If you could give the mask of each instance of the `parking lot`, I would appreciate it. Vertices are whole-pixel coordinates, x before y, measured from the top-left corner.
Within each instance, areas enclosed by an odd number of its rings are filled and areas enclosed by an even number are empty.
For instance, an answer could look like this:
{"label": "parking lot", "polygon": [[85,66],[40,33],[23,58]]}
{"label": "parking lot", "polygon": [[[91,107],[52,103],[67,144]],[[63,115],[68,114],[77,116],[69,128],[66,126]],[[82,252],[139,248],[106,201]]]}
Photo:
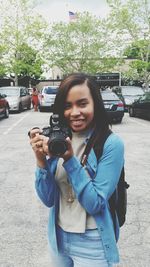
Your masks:
{"label": "parking lot", "polygon": [[[0,267],[53,267],[48,253],[47,232],[48,208],[42,205],[35,192],[34,185],[34,178],[35,162],[28,138],[27,133],[29,129],[35,126],[42,127],[48,125],[50,113],[41,113],[31,110],[16,114],[10,114],[10,118],[0,120],[0,134],[1,142],[0,165],[0,238]],[[150,204],[150,167],[150,121],[134,118],[130,118],[128,114],[126,113],[121,124],[112,124],[112,130],[122,137],[125,145],[125,163],[126,179],[130,186],[128,193],[128,210],[126,223],[121,229],[120,239],[118,244],[120,251],[120,255],[121,261],[118,267],[149,267],[150,259],[150,220],[149,216]]]}

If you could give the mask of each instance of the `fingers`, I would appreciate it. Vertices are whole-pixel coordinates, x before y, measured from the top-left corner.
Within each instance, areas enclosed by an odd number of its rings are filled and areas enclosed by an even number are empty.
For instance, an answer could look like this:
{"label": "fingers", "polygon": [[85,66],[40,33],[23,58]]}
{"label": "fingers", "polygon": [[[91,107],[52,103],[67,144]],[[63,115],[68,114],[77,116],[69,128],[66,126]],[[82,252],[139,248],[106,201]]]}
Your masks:
{"label": "fingers", "polygon": [[36,128],[31,129],[28,134],[30,138],[30,144],[32,148],[36,155],[37,153],[39,157],[39,154],[41,154],[41,156],[46,155],[48,155],[48,146],[47,144],[48,140],[47,140],[48,138],[43,135],[39,134],[41,133],[41,130],[39,128],[35,127]]}
{"label": "fingers", "polygon": [[30,144],[32,147],[33,148],[37,148],[41,146],[42,146],[42,140],[40,136],[38,135],[39,136],[35,135],[35,137],[30,138]]}
{"label": "fingers", "polygon": [[62,156],[62,157],[64,160],[65,161],[66,161],[73,156],[74,153],[73,152],[71,141],[69,137],[66,138],[67,144],[67,150]]}
{"label": "fingers", "polygon": [[[30,143],[33,149],[37,150],[38,149],[42,148],[43,146],[43,141],[39,140],[41,141],[35,141],[35,139],[33,143],[33,141],[30,141]],[[37,140],[38,140],[38,139],[37,138]]]}
{"label": "fingers", "polygon": [[40,134],[41,132],[40,128],[36,127],[33,128],[28,132],[28,136],[31,138],[33,138],[37,135],[35,134]]}
{"label": "fingers", "polygon": [[31,145],[33,150],[35,154],[38,159],[43,159],[43,157],[46,158],[44,157],[48,155],[47,151],[43,148],[43,146],[37,143],[35,143]]}
{"label": "fingers", "polygon": [[50,156],[48,149],[48,144],[49,138],[47,137],[45,137],[43,138],[42,147],[45,154]]}
{"label": "fingers", "polygon": [[68,149],[68,150],[72,149],[72,145],[71,141],[69,137],[66,138]]}
{"label": "fingers", "polygon": [[35,137],[30,140],[30,143],[34,151],[36,152],[40,151],[41,152],[48,153],[48,146],[47,142],[48,142],[47,138],[43,136],[37,136]]}

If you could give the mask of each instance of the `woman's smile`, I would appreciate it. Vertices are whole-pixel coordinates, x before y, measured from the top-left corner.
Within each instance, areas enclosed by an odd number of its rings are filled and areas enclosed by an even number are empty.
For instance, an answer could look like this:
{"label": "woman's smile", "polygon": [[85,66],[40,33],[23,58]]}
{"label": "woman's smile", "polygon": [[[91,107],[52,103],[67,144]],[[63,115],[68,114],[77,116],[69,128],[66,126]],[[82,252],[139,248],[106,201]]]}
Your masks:
{"label": "woman's smile", "polygon": [[84,120],[83,119],[79,119],[77,120],[70,120],[70,122],[71,124],[76,126],[80,125],[84,123]]}

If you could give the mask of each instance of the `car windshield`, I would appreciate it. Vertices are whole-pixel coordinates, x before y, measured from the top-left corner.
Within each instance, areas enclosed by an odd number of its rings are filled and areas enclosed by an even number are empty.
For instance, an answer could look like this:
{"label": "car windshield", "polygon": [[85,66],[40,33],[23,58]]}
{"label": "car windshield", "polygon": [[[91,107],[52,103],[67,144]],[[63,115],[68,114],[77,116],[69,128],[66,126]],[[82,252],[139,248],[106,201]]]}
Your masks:
{"label": "car windshield", "polygon": [[8,97],[11,96],[19,96],[19,92],[18,88],[11,88],[7,87],[5,88],[1,87],[0,89],[0,93],[2,94],[6,94]]}
{"label": "car windshield", "polygon": [[58,90],[57,86],[56,88],[48,87],[47,87],[44,89],[44,93],[49,94],[57,94]]}
{"label": "car windshield", "polygon": [[145,100],[150,101],[150,93],[146,92],[148,93],[145,93],[141,98],[140,96],[139,100]]}
{"label": "car windshield", "polygon": [[108,92],[101,92],[101,93],[103,100],[119,100],[118,96],[114,93]]}
{"label": "car windshield", "polygon": [[143,89],[139,87],[125,87],[127,88],[122,87],[122,95],[125,96],[139,96],[144,94]]}

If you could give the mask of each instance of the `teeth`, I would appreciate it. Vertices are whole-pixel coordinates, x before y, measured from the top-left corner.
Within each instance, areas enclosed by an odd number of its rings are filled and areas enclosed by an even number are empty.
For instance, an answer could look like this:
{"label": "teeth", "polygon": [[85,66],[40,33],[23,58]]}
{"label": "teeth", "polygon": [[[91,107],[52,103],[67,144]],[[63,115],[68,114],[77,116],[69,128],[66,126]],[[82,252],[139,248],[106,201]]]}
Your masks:
{"label": "teeth", "polygon": [[76,121],[72,121],[73,126],[74,125],[78,125],[82,123],[82,121],[80,120]]}

